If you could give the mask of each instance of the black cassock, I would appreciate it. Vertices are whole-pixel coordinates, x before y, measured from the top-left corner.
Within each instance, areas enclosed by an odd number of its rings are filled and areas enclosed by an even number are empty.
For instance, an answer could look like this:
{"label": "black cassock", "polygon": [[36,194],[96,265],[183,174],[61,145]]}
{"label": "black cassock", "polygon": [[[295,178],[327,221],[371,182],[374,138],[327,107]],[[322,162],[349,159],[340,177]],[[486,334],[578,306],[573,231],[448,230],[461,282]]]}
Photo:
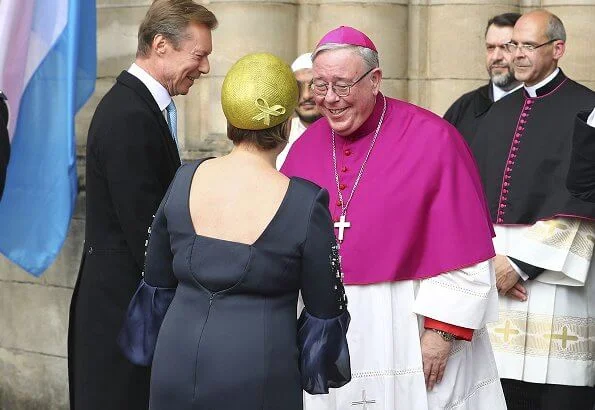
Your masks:
{"label": "black cassock", "polygon": [[[471,146],[477,161],[488,200],[491,217],[494,223],[506,225],[532,225],[537,221],[562,216],[595,219],[595,203],[589,203],[573,197],[565,186],[569,168],[576,113],[595,105],[595,92],[567,78],[561,71],[551,82],[537,90],[537,98],[529,97],[523,87],[494,104],[479,125],[476,137]],[[587,386],[570,386],[530,383],[504,378],[502,382],[509,409],[524,409],[527,402],[548,402],[552,408],[562,408],[559,404],[567,401],[570,396],[578,403],[585,403],[580,409],[591,407],[593,389]],[[510,258],[531,278],[538,276],[544,269]]]}
{"label": "black cassock", "polygon": [[576,116],[575,123],[575,128],[573,138],[573,146],[570,167],[567,180],[567,187],[574,196],[585,201],[595,202],[595,127],[589,126],[586,122],[591,111],[583,111]]}
{"label": "black cassock", "polygon": [[468,144],[471,144],[476,133],[479,123],[493,104],[493,99],[492,84],[490,83],[463,95],[453,103],[444,115],[444,119],[456,127]]}
{"label": "black cassock", "polygon": [[572,197],[565,184],[570,162],[575,117],[578,112],[592,108],[595,103],[595,92],[569,79],[561,72],[550,82],[538,90],[536,98],[530,98],[524,89],[517,90],[492,106],[479,125],[477,135],[471,147],[477,161],[486,193],[492,221],[499,224],[522,224],[531,225],[538,221],[558,216],[583,217],[595,219],[595,205]]}

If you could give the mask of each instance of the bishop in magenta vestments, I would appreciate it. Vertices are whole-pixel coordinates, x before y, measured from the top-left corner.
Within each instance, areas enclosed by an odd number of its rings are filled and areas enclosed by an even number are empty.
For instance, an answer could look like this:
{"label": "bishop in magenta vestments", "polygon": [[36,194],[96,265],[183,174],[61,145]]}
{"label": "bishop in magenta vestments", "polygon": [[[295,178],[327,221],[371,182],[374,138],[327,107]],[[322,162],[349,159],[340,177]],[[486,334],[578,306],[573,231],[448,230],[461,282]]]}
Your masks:
{"label": "bishop in magenta vestments", "polygon": [[[490,260],[495,254],[492,242],[493,230],[476,166],[468,147],[454,127],[435,115],[417,106],[384,96],[377,88],[381,74],[379,67],[369,67],[361,55],[377,53],[375,46],[366,35],[352,28],[341,27],[326,34],[313,53],[315,102],[326,116],[313,124],[292,147],[281,171],[287,175],[306,178],[327,189],[330,195],[330,211],[335,219],[345,285],[353,321],[348,335],[352,364],[352,382],[324,397],[306,396],[303,406],[309,410],[364,408],[392,410],[447,408],[460,405],[467,409],[505,409],[504,400],[485,324],[497,319],[497,296],[493,269]],[[436,333],[452,343],[438,380],[427,381],[436,376],[436,368],[429,368],[428,346],[435,342]],[[352,62],[357,72],[349,83],[340,72],[346,61]],[[343,132],[342,125],[356,123],[364,111],[369,113],[350,133]]]}

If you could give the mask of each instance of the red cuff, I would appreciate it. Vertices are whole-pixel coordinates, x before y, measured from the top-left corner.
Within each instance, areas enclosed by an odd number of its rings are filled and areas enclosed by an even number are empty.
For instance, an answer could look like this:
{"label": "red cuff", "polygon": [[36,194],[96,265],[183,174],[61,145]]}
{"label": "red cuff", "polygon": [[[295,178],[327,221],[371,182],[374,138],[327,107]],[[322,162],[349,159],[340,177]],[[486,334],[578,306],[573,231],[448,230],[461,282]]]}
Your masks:
{"label": "red cuff", "polygon": [[449,333],[453,334],[457,339],[463,339],[461,340],[471,341],[473,336],[473,329],[470,329],[453,325],[443,322],[427,317],[425,317],[424,324],[424,328],[429,329],[434,329],[443,331]]}

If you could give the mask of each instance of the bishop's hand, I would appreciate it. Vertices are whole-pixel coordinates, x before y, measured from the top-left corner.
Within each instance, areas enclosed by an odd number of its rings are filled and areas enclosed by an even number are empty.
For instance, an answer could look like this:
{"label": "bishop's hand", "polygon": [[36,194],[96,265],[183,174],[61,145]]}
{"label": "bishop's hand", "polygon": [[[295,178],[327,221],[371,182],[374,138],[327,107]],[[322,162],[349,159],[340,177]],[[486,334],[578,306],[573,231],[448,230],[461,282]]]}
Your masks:
{"label": "bishop's hand", "polygon": [[425,330],[421,337],[421,348],[423,368],[427,390],[431,391],[435,385],[441,382],[449,356],[453,342],[444,340],[442,336],[431,330]]}

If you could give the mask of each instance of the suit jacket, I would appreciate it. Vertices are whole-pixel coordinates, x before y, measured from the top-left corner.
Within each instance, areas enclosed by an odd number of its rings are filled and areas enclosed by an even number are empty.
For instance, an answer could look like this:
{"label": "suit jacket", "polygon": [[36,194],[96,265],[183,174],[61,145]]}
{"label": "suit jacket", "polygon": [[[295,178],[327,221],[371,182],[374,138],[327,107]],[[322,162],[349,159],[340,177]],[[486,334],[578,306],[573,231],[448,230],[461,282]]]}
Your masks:
{"label": "suit jacket", "polygon": [[493,104],[492,84],[490,83],[465,94],[458,98],[445,113],[443,118],[450,123],[455,126],[468,143],[471,144],[476,132],[479,122]]}
{"label": "suit jacket", "polygon": [[147,409],[150,370],[129,364],[117,348],[116,341],[127,307],[141,279],[144,263],[145,243],[152,218],[180,164],[179,154],[164,117],[153,97],[143,83],[125,70],[97,107],[90,126],[87,142],[86,193],[86,220],[84,252],[72,301],[69,334],[69,369],[71,408],[78,410],[109,409]]}
{"label": "suit jacket", "polygon": [[10,155],[10,145],[7,126],[8,126],[8,109],[5,100],[4,94],[0,91],[0,200],[1,200],[5,184],[6,176],[6,172]]}

